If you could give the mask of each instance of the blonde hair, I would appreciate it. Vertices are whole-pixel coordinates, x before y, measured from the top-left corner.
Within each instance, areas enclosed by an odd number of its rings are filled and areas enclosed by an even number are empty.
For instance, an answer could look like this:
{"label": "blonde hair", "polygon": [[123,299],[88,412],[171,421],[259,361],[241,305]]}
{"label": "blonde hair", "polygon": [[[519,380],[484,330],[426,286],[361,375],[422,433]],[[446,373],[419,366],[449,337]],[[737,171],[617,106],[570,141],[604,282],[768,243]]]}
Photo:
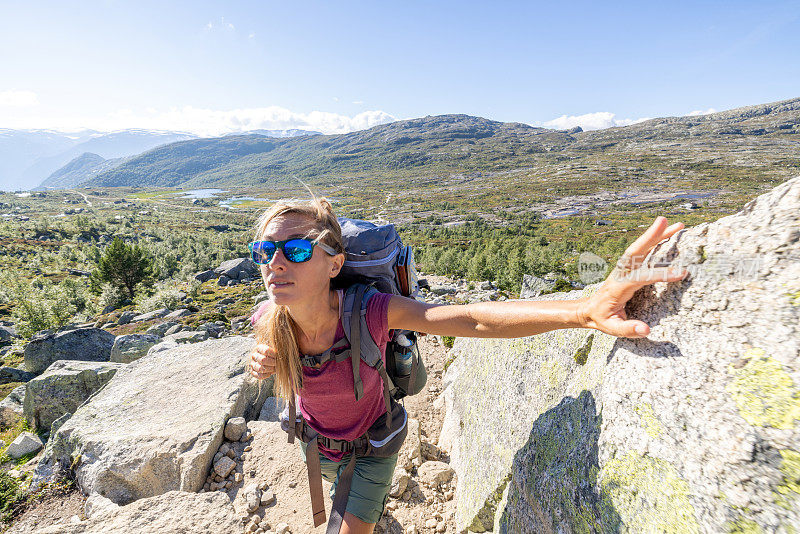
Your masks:
{"label": "blonde hair", "polygon": [[[302,386],[302,374],[298,341],[298,327],[292,318],[287,307],[274,305],[258,321],[255,326],[255,334],[258,343],[267,345],[276,351],[275,389],[279,396],[287,400],[293,400],[295,394]],[[254,230],[256,241],[261,240],[270,222],[275,219],[290,214],[297,214],[308,218],[313,225],[313,229],[307,237],[330,246],[339,253],[345,252],[340,225],[333,211],[331,203],[324,197],[318,198],[312,195],[312,199],[308,201],[296,200],[280,200],[258,218]]]}

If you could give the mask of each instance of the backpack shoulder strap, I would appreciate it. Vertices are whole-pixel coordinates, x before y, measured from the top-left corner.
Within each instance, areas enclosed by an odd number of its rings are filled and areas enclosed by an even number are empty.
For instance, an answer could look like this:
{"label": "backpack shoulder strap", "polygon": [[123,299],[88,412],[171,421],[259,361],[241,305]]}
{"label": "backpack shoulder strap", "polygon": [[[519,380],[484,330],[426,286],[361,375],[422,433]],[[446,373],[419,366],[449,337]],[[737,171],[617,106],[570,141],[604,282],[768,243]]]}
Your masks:
{"label": "backpack shoulder strap", "polygon": [[351,346],[351,360],[354,382],[355,399],[360,400],[363,396],[363,387],[359,370],[360,362],[363,358],[367,364],[374,365],[375,353],[380,360],[380,352],[369,332],[366,322],[366,310],[368,301],[377,291],[373,287],[363,284],[356,284],[347,289],[345,297],[342,320],[344,332]]}
{"label": "backpack shoulder strap", "polygon": [[366,321],[367,304],[370,298],[379,292],[374,287],[361,284],[356,284],[347,289],[345,296],[342,319],[344,332],[351,345],[351,360],[353,372],[355,396],[358,401],[363,395],[363,386],[360,376],[359,369],[361,360],[378,371],[384,384],[384,400],[387,411],[387,426],[391,426],[390,392],[394,387],[382,361],[380,348],[376,344],[369,331]]}

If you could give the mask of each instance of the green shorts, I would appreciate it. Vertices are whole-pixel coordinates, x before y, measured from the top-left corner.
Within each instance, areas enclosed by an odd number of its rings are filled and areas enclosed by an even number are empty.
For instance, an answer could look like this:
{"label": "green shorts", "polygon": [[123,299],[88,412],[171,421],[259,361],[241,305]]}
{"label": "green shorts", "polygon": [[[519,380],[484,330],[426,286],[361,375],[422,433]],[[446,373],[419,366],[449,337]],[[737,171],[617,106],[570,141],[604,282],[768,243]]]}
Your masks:
{"label": "green shorts", "polygon": [[[381,517],[390,491],[392,478],[398,458],[396,454],[388,458],[368,457],[360,457],[356,459],[351,488],[346,507],[346,511],[367,523],[377,523]],[[339,475],[347,465],[351,455],[345,455],[340,462],[332,461],[320,453],[321,470],[323,478],[333,484],[329,496],[333,499],[337,485]],[[306,455],[306,443],[300,442],[304,462]]]}

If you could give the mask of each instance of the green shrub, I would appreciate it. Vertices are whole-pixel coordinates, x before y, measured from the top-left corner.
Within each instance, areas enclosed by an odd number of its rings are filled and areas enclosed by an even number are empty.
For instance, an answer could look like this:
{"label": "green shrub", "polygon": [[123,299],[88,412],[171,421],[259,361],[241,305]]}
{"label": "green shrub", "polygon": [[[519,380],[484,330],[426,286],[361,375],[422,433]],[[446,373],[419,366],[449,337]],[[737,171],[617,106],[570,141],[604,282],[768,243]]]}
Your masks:
{"label": "green shrub", "polygon": [[155,270],[154,261],[146,250],[142,246],[125,244],[120,238],[115,238],[111,244],[107,247],[99,261],[97,269],[93,274],[93,278],[98,286],[104,282],[111,284],[127,294],[130,299],[134,298],[137,286],[149,287],[155,277]]}
{"label": "green shrub", "polygon": [[157,285],[152,295],[146,296],[140,293],[135,300],[137,309],[144,313],[163,308],[176,309],[181,303],[183,295],[181,291],[175,286],[175,282],[171,281],[167,281]]}
{"label": "green shrub", "polygon": [[455,337],[451,336],[442,336],[442,342],[445,347],[449,349],[453,347],[455,339]]}
{"label": "green shrub", "polygon": [[38,331],[60,327],[69,322],[79,313],[91,312],[93,305],[87,288],[76,280],[66,279],[59,284],[55,284],[39,279],[29,282],[16,278],[9,273],[0,274],[0,292],[5,300],[13,304],[12,316],[16,325],[17,333],[26,339]]}
{"label": "green shrub", "polygon": [[0,475],[0,518],[4,523],[9,521],[14,510],[17,506],[25,502],[28,494],[21,488],[18,480],[10,476],[3,471]]}

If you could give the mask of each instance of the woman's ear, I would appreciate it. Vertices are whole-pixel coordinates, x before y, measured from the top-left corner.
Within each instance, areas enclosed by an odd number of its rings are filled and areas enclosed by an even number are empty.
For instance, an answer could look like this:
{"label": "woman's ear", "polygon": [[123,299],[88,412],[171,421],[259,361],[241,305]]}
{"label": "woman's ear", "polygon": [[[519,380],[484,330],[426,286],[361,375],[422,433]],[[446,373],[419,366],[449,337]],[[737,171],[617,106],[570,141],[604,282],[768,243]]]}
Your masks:
{"label": "woman's ear", "polygon": [[345,255],[340,253],[333,257],[333,261],[331,267],[330,278],[334,278],[338,275],[342,268],[345,260]]}

